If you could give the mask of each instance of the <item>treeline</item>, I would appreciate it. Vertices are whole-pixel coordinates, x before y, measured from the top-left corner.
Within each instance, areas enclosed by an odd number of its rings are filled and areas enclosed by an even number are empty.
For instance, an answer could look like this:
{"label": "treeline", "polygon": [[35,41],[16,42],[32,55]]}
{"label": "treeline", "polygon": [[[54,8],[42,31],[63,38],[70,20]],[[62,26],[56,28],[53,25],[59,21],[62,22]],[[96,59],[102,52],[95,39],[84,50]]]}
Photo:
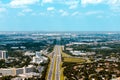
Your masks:
{"label": "treeline", "polygon": [[42,78],[41,76],[40,80],[46,80],[47,70],[48,70],[48,66],[50,62],[50,59],[48,57],[48,62],[44,64],[41,65],[44,66],[44,71],[42,73]]}
{"label": "treeline", "polygon": [[[112,43],[114,44],[104,44],[90,45],[73,45],[68,47],[73,48],[73,52],[74,50],[78,51],[89,52],[95,52],[97,54],[102,54],[104,56],[110,55],[112,53],[120,53],[120,44],[116,44]],[[66,51],[67,46],[65,46],[65,48],[64,52],[69,54],[73,56],[75,56],[71,54],[73,53],[70,53],[67,49]],[[101,48],[105,46],[107,48]]]}

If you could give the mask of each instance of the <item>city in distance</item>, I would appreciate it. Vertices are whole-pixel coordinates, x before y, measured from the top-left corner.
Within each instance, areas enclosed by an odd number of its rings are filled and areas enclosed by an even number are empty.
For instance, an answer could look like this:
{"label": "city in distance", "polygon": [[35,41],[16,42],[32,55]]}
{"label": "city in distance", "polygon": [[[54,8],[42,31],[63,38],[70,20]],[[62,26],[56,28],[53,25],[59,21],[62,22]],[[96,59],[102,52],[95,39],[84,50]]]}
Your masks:
{"label": "city in distance", "polygon": [[0,0],[0,80],[120,80],[120,0]]}
{"label": "city in distance", "polygon": [[14,32],[10,31],[12,32],[0,32],[0,80],[119,80],[120,78],[120,32],[16,32],[18,31]]}

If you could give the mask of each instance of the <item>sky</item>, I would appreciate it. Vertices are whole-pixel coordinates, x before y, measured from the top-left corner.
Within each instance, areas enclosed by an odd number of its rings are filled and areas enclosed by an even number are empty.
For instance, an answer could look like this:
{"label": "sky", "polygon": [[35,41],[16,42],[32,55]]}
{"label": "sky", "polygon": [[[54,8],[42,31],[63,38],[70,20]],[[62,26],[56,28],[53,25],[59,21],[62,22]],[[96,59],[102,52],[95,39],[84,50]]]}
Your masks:
{"label": "sky", "polygon": [[0,0],[0,31],[120,31],[120,0]]}

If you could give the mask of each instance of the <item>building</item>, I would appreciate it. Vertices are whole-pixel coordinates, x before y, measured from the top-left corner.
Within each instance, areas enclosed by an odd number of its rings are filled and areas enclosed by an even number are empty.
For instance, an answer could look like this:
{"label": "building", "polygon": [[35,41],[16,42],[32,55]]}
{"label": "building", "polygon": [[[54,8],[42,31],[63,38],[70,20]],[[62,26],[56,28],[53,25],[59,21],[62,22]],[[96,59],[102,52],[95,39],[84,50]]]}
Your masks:
{"label": "building", "polygon": [[35,53],[28,51],[26,53],[25,51],[25,56],[34,56],[35,54]]}
{"label": "building", "polygon": [[31,62],[39,64],[43,62],[48,60],[46,57],[42,56],[40,52],[36,52],[34,58],[33,56],[33,61]]}
{"label": "building", "polygon": [[0,74],[3,76],[7,76],[12,75],[10,76],[15,76],[15,69],[14,68],[11,68],[7,69],[0,69]]}
{"label": "building", "polygon": [[19,74],[20,77],[24,78],[28,78],[37,77],[41,77],[40,73],[30,72],[31,73]]}
{"label": "building", "polygon": [[33,63],[35,63],[39,64],[43,62],[43,59],[39,57],[33,57]]}
{"label": "building", "polygon": [[16,78],[12,78],[11,80],[26,80],[24,78],[18,77],[14,77]]}
{"label": "building", "polygon": [[41,57],[41,53],[38,51],[36,51],[35,56],[37,57]]}
{"label": "building", "polygon": [[24,74],[29,73],[34,71],[34,67],[32,66],[27,66],[29,67],[17,68],[8,68],[4,69],[6,68],[1,68],[0,70],[0,74],[3,76],[10,76],[8,75],[15,76],[20,74]]}
{"label": "building", "polygon": [[40,52],[36,51],[35,56],[33,58],[33,63],[35,63],[39,64],[43,62],[42,56],[41,56]]}
{"label": "building", "polygon": [[0,50],[0,59],[7,59],[7,52],[5,51]]}
{"label": "building", "polygon": [[90,52],[78,51],[70,51],[72,54],[77,56],[78,55],[82,56],[91,55],[95,55],[95,52]]}

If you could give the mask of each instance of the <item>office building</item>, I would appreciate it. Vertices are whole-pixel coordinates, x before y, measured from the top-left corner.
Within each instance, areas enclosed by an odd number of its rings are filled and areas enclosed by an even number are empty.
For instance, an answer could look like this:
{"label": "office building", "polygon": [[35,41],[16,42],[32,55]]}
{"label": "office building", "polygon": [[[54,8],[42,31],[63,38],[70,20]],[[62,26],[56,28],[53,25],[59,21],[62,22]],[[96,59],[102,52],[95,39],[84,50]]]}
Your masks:
{"label": "office building", "polygon": [[6,59],[7,57],[7,52],[5,51],[0,50],[0,59]]}
{"label": "office building", "polygon": [[27,66],[29,67],[17,68],[1,68],[0,70],[0,74],[3,76],[10,76],[8,75],[15,76],[21,74],[29,73],[34,71],[34,67],[32,66]]}

